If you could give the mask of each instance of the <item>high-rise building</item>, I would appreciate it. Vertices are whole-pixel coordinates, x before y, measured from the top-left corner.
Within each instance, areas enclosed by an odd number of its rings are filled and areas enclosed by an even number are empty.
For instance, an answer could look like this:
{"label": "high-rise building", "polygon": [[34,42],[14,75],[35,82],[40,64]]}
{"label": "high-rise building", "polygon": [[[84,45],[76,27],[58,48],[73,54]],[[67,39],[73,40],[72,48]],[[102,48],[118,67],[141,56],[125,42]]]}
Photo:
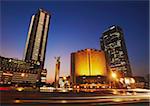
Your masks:
{"label": "high-rise building", "polygon": [[128,57],[128,55],[125,43],[123,31],[119,26],[113,25],[115,26],[111,26],[110,28],[103,32],[103,34],[101,38],[100,39],[101,48],[105,53],[107,63],[107,67],[109,71],[109,72],[114,71],[116,71],[120,76],[127,77],[132,76],[131,68],[130,65]]}
{"label": "high-rise building", "polygon": [[49,25],[50,23],[51,14],[41,9],[40,8],[36,14],[32,16],[29,28],[28,35],[26,43],[26,45],[24,53],[24,60],[27,61],[34,61],[38,63],[36,64],[40,64],[40,68],[43,68],[45,59],[46,48],[48,36]]}
{"label": "high-rise building", "polygon": [[[99,76],[106,76],[107,74],[106,63],[105,56],[104,52],[99,50],[93,49],[84,49],[86,50],[81,50],[77,52],[71,53],[71,79],[73,84],[80,83],[84,83],[86,80],[86,83],[96,83],[92,81],[97,81],[97,79],[101,77]],[[93,79],[96,79],[94,80],[89,80],[85,78],[90,78],[93,77]],[[83,79],[85,81],[79,80],[83,78]],[[97,83],[99,82],[95,82]]]}

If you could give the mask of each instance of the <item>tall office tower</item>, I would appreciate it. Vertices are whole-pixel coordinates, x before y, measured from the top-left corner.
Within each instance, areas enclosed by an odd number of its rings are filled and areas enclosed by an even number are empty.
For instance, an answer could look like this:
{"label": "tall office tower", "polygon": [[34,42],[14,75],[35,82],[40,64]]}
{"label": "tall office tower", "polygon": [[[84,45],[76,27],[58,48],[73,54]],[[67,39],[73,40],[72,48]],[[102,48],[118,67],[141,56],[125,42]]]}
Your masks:
{"label": "tall office tower", "polygon": [[124,37],[123,30],[118,26],[114,26],[116,25],[112,26],[104,32],[103,33],[102,37],[100,38],[101,48],[105,53],[107,63],[107,67],[110,73],[110,71],[116,71],[119,75],[123,77],[127,77],[132,76],[131,68],[130,65],[129,61],[126,47]]}
{"label": "tall office tower", "polygon": [[28,35],[26,43],[26,45],[24,53],[24,60],[27,61],[34,61],[38,63],[40,67],[41,68],[45,67],[44,66],[45,57],[47,41],[48,37],[48,33],[49,27],[50,22],[51,14],[50,14],[47,12],[41,9],[40,8],[36,14],[32,16],[29,28]]}

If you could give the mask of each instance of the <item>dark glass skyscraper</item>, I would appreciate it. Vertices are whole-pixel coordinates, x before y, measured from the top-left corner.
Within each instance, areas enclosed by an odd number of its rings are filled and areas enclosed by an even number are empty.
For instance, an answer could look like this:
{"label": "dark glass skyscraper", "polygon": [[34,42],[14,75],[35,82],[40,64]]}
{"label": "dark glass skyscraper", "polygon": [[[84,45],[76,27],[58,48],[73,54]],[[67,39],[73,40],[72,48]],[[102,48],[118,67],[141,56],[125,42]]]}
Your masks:
{"label": "dark glass skyscraper", "polygon": [[27,61],[33,61],[38,62],[36,63],[40,65],[40,68],[43,68],[45,59],[46,48],[48,35],[49,26],[50,22],[51,14],[50,14],[47,12],[41,9],[40,8],[36,14],[32,16],[29,28],[28,35],[26,43],[26,45],[24,53],[24,60]]}
{"label": "dark glass skyscraper", "polygon": [[116,71],[122,76],[123,76],[127,77],[132,76],[131,68],[130,65],[128,57],[128,55],[125,43],[123,31],[119,26],[114,26],[116,25],[110,27],[110,28],[103,32],[103,34],[101,38],[100,37],[101,48],[105,53],[107,63],[107,67],[110,73],[110,71]]}

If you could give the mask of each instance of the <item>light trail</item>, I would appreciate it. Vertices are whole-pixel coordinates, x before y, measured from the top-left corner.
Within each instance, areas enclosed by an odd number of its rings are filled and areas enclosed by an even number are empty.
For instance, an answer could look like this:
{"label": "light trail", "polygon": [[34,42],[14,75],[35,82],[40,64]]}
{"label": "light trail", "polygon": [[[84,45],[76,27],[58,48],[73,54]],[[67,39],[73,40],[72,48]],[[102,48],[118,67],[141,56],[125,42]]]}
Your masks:
{"label": "light trail", "polygon": [[150,95],[144,94],[140,94],[142,95],[127,95],[123,96],[125,95],[118,96],[120,95],[113,96],[115,95],[109,96],[100,96],[84,97],[52,97],[44,99],[44,97],[42,100],[40,99],[41,100],[37,99],[39,100],[34,99],[30,100],[20,100],[19,98],[20,102],[19,102],[18,101],[14,103],[46,103],[59,104],[77,103],[99,103],[108,102],[108,103],[110,102],[115,103],[130,102],[137,102],[143,100],[150,100]]}

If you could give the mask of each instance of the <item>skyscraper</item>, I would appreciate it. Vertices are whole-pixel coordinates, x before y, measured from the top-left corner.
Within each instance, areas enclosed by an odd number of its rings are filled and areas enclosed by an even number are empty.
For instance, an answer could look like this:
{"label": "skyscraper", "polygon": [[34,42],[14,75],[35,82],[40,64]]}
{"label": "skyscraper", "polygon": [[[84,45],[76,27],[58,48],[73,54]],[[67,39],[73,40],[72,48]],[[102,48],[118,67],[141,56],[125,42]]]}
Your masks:
{"label": "skyscraper", "polygon": [[32,16],[29,28],[28,35],[26,43],[26,45],[24,53],[24,60],[27,61],[33,61],[37,62],[38,65],[39,63],[40,68],[43,68],[45,59],[46,48],[48,35],[49,26],[50,22],[51,14],[50,14],[47,12],[41,9],[40,8],[36,14]]}
{"label": "skyscraper", "polygon": [[128,55],[125,43],[123,31],[119,26],[114,26],[116,25],[112,26],[104,32],[103,33],[102,37],[100,38],[101,48],[105,53],[107,63],[107,67],[110,73],[110,71],[115,71],[121,75],[122,76],[127,77],[132,76],[131,68],[130,65],[128,57]]}

